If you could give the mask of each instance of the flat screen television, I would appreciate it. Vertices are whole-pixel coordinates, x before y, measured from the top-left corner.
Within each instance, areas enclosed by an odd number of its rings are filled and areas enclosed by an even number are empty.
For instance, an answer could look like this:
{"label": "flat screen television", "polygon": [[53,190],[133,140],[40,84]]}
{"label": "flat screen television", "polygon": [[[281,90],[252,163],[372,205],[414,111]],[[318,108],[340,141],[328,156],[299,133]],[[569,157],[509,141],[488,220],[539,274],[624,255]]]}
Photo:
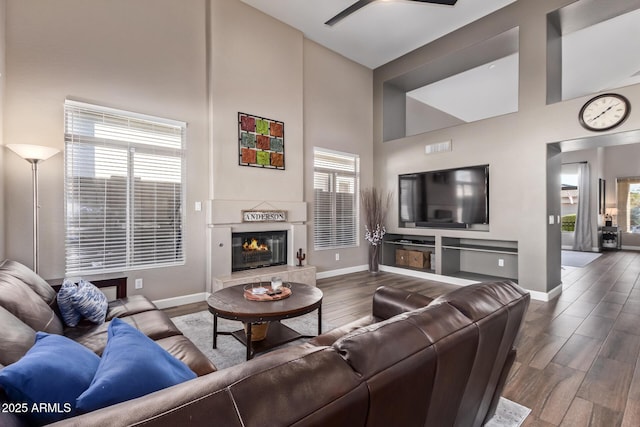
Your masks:
{"label": "flat screen television", "polygon": [[399,175],[399,227],[467,228],[473,225],[482,224],[489,224],[489,164],[444,170],[432,171]]}

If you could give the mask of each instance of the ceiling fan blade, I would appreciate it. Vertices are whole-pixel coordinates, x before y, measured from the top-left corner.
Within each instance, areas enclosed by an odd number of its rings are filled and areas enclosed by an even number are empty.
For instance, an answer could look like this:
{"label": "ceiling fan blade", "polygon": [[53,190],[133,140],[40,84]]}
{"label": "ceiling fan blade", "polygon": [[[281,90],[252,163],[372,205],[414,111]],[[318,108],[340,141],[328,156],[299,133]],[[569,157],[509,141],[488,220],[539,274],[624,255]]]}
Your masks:
{"label": "ceiling fan blade", "polygon": [[454,6],[458,0],[412,0],[410,1],[415,1],[429,3],[445,5]]}
{"label": "ceiling fan blade", "polygon": [[[365,6],[378,0],[358,0],[358,1],[342,11],[327,21],[326,20],[325,25],[332,26],[356,11]],[[427,3],[446,5],[452,6],[455,5],[458,0],[409,0],[411,1],[415,1]]]}
{"label": "ceiling fan blade", "polygon": [[346,17],[351,14],[363,7],[377,0],[358,0],[358,1],[342,11],[327,21],[326,20],[325,25],[332,26]]}

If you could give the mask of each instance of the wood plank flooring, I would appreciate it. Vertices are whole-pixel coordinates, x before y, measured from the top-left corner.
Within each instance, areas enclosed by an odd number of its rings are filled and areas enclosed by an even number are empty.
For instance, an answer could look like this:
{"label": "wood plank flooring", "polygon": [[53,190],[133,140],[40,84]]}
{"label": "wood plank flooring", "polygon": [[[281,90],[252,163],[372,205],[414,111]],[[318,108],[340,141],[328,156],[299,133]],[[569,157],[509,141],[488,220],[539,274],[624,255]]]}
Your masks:
{"label": "wood plank flooring", "polygon": [[[551,302],[531,301],[524,325],[517,342],[518,355],[505,388],[504,396],[533,409],[524,427],[574,426],[630,427],[640,426],[640,365],[638,361],[640,353],[640,252],[617,251],[607,252],[584,268],[566,267],[563,271],[563,295]],[[363,272],[318,281],[318,287],[324,291],[323,319],[330,324],[338,326],[369,314],[371,309],[371,297],[378,286],[392,286],[414,291],[433,297],[443,294],[458,287],[448,284],[385,273],[373,276]],[[165,310],[172,316],[206,309],[206,302]]]}

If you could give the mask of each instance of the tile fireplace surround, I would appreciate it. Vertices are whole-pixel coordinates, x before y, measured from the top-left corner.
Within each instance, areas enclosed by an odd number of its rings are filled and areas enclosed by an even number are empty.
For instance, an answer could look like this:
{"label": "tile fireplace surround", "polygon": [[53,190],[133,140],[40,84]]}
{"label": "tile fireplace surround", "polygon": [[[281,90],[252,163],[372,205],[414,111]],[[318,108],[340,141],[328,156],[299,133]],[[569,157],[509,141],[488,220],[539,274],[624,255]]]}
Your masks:
{"label": "tile fireplace surround", "polygon": [[[307,204],[303,202],[277,202],[212,200],[208,205],[209,217],[208,227],[209,231],[210,265],[211,282],[209,292],[236,284],[253,282],[258,280],[267,281],[274,277],[279,277],[286,281],[292,281],[309,284],[315,286],[316,282],[316,268],[303,262],[303,267],[297,267],[296,253],[301,247],[303,252],[307,254]],[[271,232],[274,231],[287,231],[287,246],[286,265],[257,268],[241,271],[232,272],[232,235],[236,233],[259,232]],[[287,222],[241,223],[242,210],[250,210],[261,203],[267,204],[275,210],[283,210],[287,212]]]}

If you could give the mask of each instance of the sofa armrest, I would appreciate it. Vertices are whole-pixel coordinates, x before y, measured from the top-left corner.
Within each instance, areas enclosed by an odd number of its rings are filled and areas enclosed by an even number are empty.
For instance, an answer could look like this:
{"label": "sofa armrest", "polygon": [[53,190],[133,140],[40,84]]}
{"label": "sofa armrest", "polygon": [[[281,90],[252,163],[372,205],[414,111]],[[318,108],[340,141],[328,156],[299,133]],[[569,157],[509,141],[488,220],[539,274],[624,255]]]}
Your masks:
{"label": "sofa armrest", "polygon": [[377,289],[374,295],[372,313],[373,317],[379,320],[384,320],[392,317],[398,314],[427,306],[433,299],[424,295],[396,288],[382,286]]}

